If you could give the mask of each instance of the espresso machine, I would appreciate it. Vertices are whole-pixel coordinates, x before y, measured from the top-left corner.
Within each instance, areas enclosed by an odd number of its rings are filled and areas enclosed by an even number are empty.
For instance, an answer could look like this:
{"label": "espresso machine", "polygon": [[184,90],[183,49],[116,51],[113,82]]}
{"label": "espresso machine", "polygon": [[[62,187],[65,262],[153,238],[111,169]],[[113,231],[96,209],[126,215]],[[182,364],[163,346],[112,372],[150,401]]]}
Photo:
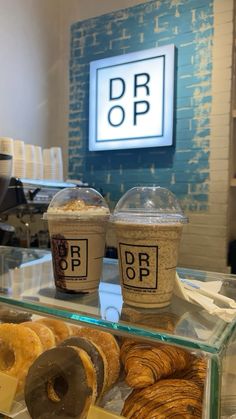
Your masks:
{"label": "espresso machine", "polygon": [[[9,229],[11,230],[11,234],[14,234],[14,229],[9,221],[13,218],[18,220],[24,232],[24,240],[19,245],[22,247],[31,247],[32,243],[31,238],[32,226],[38,223],[38,219],[42,220],[42,215],[46,210],[54,195],[60,190],[64,188],[77,186],[84,187],[88,185],[80,181],[75,181],[71,182],[69,181],[63,182],[59,181],[34,179],[25,179],[12,177],[8,179],[8,184],[5,188],[4,196],[0,203],[0,217],[9,223]],[[7,236],[5,232],[5,237],[7,240]],[[46,225],[44,229],[48,229]],[[17,230],[20,229],[18,225]],[[0,244],[2,244],[0,238]],[[41,231],[42,233],[46,231]]]}

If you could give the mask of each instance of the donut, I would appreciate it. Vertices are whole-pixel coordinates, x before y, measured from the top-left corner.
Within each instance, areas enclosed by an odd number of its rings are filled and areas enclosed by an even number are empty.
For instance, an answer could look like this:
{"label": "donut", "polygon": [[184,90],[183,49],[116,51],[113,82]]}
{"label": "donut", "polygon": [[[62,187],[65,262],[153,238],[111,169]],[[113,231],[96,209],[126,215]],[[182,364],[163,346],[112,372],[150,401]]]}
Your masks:
{"label": "donut", "polygon": [[0,371],[10,376],[16,377],[18,380],[17,392],[19,393],[23,388],[28,369],[33,362],[42,352],[42,345],[39,338],[34,331],[25,327],[20,324],[6,323],[0,325]]}
{"label": "donut", "polygon": [[3,306],[0,306],[0,319],[2,322],[11,323],[21,323],[26,321],[30,321],[32,317],[32,314],[24,311],[16,310],[15,310],[11,308],[7,308]]}
{"label": "donut", "polygon": [[49,318],[42,318],[35,321],[43,324],[50,328],[54,334],[56,342],[56,345],[67,338],[71,335],[71,330],[68,324],[61,320]]}
{"label": "donut", "polygon": [[88,410],[91,404],[95,402],[96,396],[96,379],[95,370],[91,360],[85,351],[79,348],[66,346],[58,346],[42,353],[35,361],[30,368],[27,374],[24,394],[27,408],[32,419],[50,419],[55,418],[66,419],[74,417],[84,419],[87,417]]}
{"label": "donut", "polygon": [[20,325],[29,328],[35,332],[39,338],[41,342],[44,351],[56,346],[56,343],[55,336],[51,329],[45,325],[41,323],[37,322],[25,322]]}
{"label": "donut", "polygon": [[71,332],[71,336],[76,336],[77,334],[78,329],[79,327],[72,324],[69,325]]}
{"label": "donut", "polygon": [[97,330],[86,327],[79,327],[77,331],[77,336],[79,336],[92,340],[97,346],[101,348],[107,360],[108,368],[108,372],[107,389],[111,387],[117,380],[119,376],[120,370],[120,349],[118,344],[114,336],[110,333]]}
{"label": "donut", "polygon": [[83,337],[76,336],[68,338],[59,345],[66,346],[73,346],[78,347],[84,350],[89,356],[95,368],[96,373],[97,389],[97,398],[99,399],[107,386],[107,382],[108,374],[107,376],[108,367],[106,358],[101,348],[98,347],[95,343],[88,339],[83,338]]}

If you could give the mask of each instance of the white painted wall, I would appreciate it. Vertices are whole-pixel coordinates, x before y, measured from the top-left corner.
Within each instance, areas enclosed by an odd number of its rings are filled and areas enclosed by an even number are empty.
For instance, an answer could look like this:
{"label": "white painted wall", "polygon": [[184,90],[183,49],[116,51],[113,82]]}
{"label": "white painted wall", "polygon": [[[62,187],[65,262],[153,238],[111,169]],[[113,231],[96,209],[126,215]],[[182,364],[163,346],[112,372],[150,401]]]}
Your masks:
{"label": "white painted wall", "polygon": [[22,139],[28,144],[39,144],[44,147],[51,146],[61,146],[63,151],[65,178],[67,173],[68,97],[68,70],[69,48],[70,43],[69,36],[70,25],[74,22],[119,9],[129,7],[143,2],[146,0],[0,0],[0,132],[0,136],[5,136]]}
{"label": "white painted wall", "polygon": [[0,136],[6,136],[23,139],[26,143],[39,144],[46,146],[53,136],[54,126],[54,118],[57,112],[57,86],[58,82],[57,73],[57,63],[59,51],[59,33],[58,22],[59,16],[57,4],[57,0],[0,0]]}

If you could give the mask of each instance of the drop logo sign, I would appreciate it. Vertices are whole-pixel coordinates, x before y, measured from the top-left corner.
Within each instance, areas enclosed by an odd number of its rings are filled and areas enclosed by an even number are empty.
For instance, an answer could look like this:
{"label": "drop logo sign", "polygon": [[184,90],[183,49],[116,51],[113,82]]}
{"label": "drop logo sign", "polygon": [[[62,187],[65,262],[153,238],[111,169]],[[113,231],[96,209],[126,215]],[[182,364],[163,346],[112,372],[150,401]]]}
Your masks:
{"label": "drop logo sign", "polygon": [[[142,116],[149,114],[149,118],[151,113],[150,110],[150,74],[145,72],[141,73],[134,73],[133,88],[133,98],[129,98],[134,102],[127,107],[125,103],[125,95],[129,96],[131,95],[127,91],[127,80],[121,77],[111,78],[109,81],[109,101],[111,105],[107,115],[108,122],[108,126],[115,127],[127,126],[134,127],[142,124],[138,122],[143,120]],[[132,111],[131,113],[126,112],[126,108]],[[162,100],[160,104],[162,110]],[[160,132],[162,132],[162,127],[160,127]],[[161,82],[162,77],[160,79]]]}
{"label": "drop logo sign", "polygon": [[58,278],[64,278],[73,279],[86,278],[88,269],[88,239],[67,239],[56,236],[52,237],[52,238],[52,244],[54,252],[56,259],[54,263],[54,267]]}
{"label": "drop logo sign", "polygon": [[131,245],[124,243],[120,243],[119,246],[121,268],[122,272],[122,276],[123,286],[130,289],[132,288],[136,289],[145,290],[156,290],[158,287],[158,246],[136,245]]}
{"label": "drop logo sign", "polygon": [[172,145],[173,107],[174,75],[174,45],[169,45],[164,47],[147,50],[99,60],[90,63],[90,85],[89,122],[89,150],[122,149],[129,148],[163,146]]}

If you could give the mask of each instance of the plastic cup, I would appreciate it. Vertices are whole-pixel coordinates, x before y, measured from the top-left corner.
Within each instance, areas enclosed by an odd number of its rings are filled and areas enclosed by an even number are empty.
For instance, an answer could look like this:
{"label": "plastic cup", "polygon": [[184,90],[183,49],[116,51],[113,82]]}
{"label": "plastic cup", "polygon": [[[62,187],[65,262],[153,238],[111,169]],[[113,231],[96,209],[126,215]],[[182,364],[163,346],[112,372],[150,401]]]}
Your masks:
{"label": "plastic cup", "polygon": [[182,211],[176,198],[169,190],[159,187],[136,187],[131,189],[120,199],[115,208],[112,218],[117,236],[119,267],[121,280],[122,292],[124,302],[132,306],[148,308],[160,307],[164,307],[170,304],[173,292],[179,248],[183,225],[187,220]]}
{"label": "plastic cup", "polygon": [[55,195],[49,206],[47,211],[44,215],[44,219],[48,220],[49,233],[51,244],[52,256],[55,284],[57,289],[67,292],[74,293],[88,293],[98,290],[102,268],[105,246],[106,230],[110,212],[106,203],[102,195],[92,188],[75,187],[63,189]]}

